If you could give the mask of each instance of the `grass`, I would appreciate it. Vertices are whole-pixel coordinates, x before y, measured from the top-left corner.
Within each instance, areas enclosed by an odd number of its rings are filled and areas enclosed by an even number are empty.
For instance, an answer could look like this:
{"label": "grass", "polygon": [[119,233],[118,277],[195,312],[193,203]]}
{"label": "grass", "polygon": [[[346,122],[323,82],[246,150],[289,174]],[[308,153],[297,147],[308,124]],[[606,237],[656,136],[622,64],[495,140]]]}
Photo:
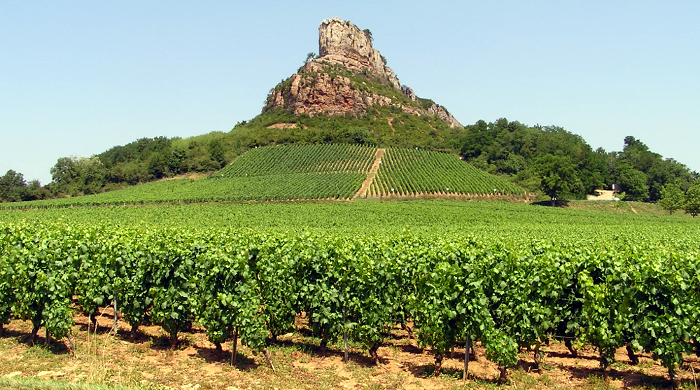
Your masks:
{"label": "grass", "polygon": [[[230,343],[224,346],[224,357],[215,358],[204,334],[197,329],[183,336],[188,344],[173,352],[158,343],[162,331],[154,327],[144,327],[137,343],[133,344],[120,336],[112,337],[104,327],[96,335],[88,337],[81,328],[85,322],[79,317],[74,328],[78,350],[78,359],[68,354],[56,343],[57,347],[29,346],[24,343],[23,322],[15,321],[9,325],[11,337],[0,338],[0,390],[12,389],[29,390],[139,390],[192,389],[206,390],[245,389],[304,389],[351,388],[382,389],[415,388],[446,389],[570,389],[603,390],[619,388],[620,381],[626,374],[640,376],[633,368],[623,364],[615,368],[617,377],[613,382],[605,382],[599,375],[591,374],[572,383],[557,383],[570,367],[555,367],[544,373],[530,372],[521,367],[509,370],[509,382],[504,386],[497,386],[495,373],[494,364],[482,358],[471,366],[469,380],[462,382],[461,360],[446,358],[441,375],[436,378],[432,376],[433,356],[429,354],[402,351],[408,337],[399,331],[379,351],[385,362],[378,367],[369,362],[366,351],[359,344],[350,347],[351,359],[347,364],[342,364],[342,345],[338,343],[329,344],[328,356],[319,356],[317,340],[296,332],[280,336],[279,341],[268,346],[276,369],[274,373],[261,354],[255,354],[244,346],[239,347],[239,359],[236,367],[227,366]],[[638,389],[665,389],[666,381],[657,374],[642,375],[647,378],[645,384],[627,387]],[[693,389],[692,382],[685,378],[682,388]],[[552,347],[565,354],[561,344]],[[7,377],[11,372],[22,372],[19,376]],[[404,369],[395,369],[399,361]],[[36,377],[41,371],[45,371],[41,378]]]}
{"label": "grass", "polygon": [[136,387],[112,386],[107,385],[74,383],[57,380],[52,380],[32,378],[14,378],[0,377],[0,390],[155,390],[159,388],[155,387],[142,386]]}
{"label": "grass", "polygon": [[566,208],[581,210],[586,210],[606,212],[621,214],[633,214],[655,216],[662,217],[685,218],[692,218],[692,216],[682,211],[676,211],[671,215],[657,204],[652,203],[625,201],[620,202],[610,201],[571,200],[567,202]]}

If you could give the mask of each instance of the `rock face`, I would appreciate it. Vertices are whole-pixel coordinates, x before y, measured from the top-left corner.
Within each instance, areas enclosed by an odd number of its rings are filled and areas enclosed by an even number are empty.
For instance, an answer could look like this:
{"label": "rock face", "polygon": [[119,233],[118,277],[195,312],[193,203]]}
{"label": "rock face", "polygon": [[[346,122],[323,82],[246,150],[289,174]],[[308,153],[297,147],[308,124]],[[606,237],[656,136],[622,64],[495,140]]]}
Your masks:
{"label": "rock face", "polygon": [[353,24],[336,17],[332,19],[325,19],[319,27],[319,57],[324,63],[341,65],[352,71],[361,71],[365,69],[369,69],[376,74],[387,79],[395,89],[400,89],[401,85],[393,70],[386,66],[379,51],[373,48],[370,34],[361,30]]}
{"label": "rock face", "polygon": [[348,114],[363,116],[372,105],[396,107],[407,113],[414,115],[437,115],[451,127],[463,127],[445,108],[433,103],[425,108],[422,99],[417,97],[412,89],[401,85],[398,78],[392,69],[386,66],[385,60],[377,50],[373,48],[371,33],[367,30],[363,31],[350,22],[336,18],[324,20],[319,27],[319,56],[301,67],[296,74],[278,85],[270,92],[263,112],[277,108],[292,110],[295,115],[307,114],[311,116],[322,114],[333,116]]}

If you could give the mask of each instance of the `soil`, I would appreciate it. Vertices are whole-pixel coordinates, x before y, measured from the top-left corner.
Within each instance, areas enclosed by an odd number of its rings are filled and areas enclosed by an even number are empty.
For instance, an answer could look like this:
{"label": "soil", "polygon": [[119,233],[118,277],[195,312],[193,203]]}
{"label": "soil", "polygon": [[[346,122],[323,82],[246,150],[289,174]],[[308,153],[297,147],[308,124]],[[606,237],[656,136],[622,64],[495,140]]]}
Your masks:
{"label": "soil", "polygon": [[[230,367],[231,340],[223,346],[223,354],[217,357],[214,345],[208,341],[203,329],[195,324],[190,332],[182,332],[177,350],[170,350],[167,335],[157,326],[141,326],[135,341],[130,341],[128,324],[119,321],[119,332],[115,337],[110,332],[113,320],[111,309],[105,308],[98,318],[98,334],[87,334],[88,317],[76,314],[72,331],[76,342],[75,357],[68,350],[64,341],[53,341],[50,347],[45,347],[44,331],[40,331],[39,346],[28,345],[31,323],[15,320],[6,326],[6,334],[0,341],[0,376],[35,377],[73,382],[103,383],[136,386],[151,389],[185,389],[189,388],[229,390],[267,388],[317,389],[324,388],[433,389],[474,388],[495,388],[498,375],[498,365],[485,359],[485,351],[478,343],[475,347],[476,356],[470,355],[468,381],[462,381],[465,348],[457,347],[443,359],[441,375],[434,376],[434,357],[429,349],[421,349],[406,331],[395,327],[378,350],[380,365],[376,366],[365,349],[355,343],[349,347],[349,361],[345,363],[342,343],[329,344],[326,355],[322,357],[318,339],[312,337],[304,319],[298,318],[295,332],[281,336],[269,348],[276,371],[272,371],[264,356],[239,345],[236,366]],[[578,357],[573,357],[563,343],[553,342],[545,350],[545,357],[538,369],[532,351],[522,350],[517,366],[509,369],[509,381],[503,388],[545,389],[549,388],[578,389],[609,388],[670,388],[667,371],[647,354],[639,354],[639,365],[632,365],[624,347],[618,350],[608,384],[603,383],[597,352],[591,347],[581,346]],[[686,357],[686,362],[679,372],[686,388],[694,388],[695,372],[700,371],[700,363],[696,357]]]}
{"label": "soil", "polygon": [[364,196],[367,197],[367,193],[373,181],[376,176],[380,166],[382,158],[385,152],[385,148],[378,148],[375,154],[375,160],[360,188],[353,197],[353,199]]}
{"label": "soil", "polygon": [[387,121],[392,131],[392,134],[395,134],[395,128],[393,127],[393,123],[394,117],[389,116],[388,118],[387,116]]}

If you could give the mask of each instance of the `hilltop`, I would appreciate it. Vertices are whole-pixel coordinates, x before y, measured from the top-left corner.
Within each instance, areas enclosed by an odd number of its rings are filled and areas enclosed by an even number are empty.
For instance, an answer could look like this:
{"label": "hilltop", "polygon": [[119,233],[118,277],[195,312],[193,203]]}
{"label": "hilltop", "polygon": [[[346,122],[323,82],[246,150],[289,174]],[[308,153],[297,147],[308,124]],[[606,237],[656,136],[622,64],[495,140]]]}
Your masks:
{"label": "hilltop", "polygon": [[443,107],[430,99],[418,97],[411,87],[401,84],[397,75],[387,64],[387,59],[374,47],[372,34],[369,29],[362,30],[351,22],[336,18],[324,20],[319,27],[319,54],[309,53],[305,62],[295,73],[272,88],[267,97],[261,114],[249,121],[239,123],[232,131],[232,135],[251,147],[280,143],[351,143],[403,147],[420,147],[432,150],[455,151],[464,126]]}
{"label": "hilltop", "polygon": [[359,117],[364,117],[373,106],[394,108],[404,113],[416,116],[431,116],[436,115],[445,122],[450,128],[463,127],[445,108],[428,99],[419,99],[410,87],[401,85],[397,76],[387,64],[386,58],[373,48],[371,30],[362,30],[350,22],[336,18],[324,20],[319,27],[319,56],[309,60],[296,73],[273,89],[268,96],[263,114],[278,109],[288,110],[296,116],[305,114],[312,116],[323,114],[334,117],[350,114]]}
{"label": "hilltop", "polygon": [[413,89],[400,83],[398,75],[387,65],[387,60],[373,45],[372,32],[338,18],[331,18],[320,23],[318,53],[309,53],[303,65],[289,77],[272,87],[258,116],[238,123],[228,132],[215,132],[187,138],[143,138],[123,146],[117,146],[89,158],[63,157],[51,168],[53,182],[43,187],[37,182],[27,184],[21,174],[11,170],[0,180],[0,201],[32,200],[100,193],[165,178],[212,175],[252,148],[275,145],[349,144],[385,148],[405,148],[445,152],[459,157],[480,170],[496,175],[530,191],[541,190],[545,160],[572,173],[569,185],[556,197],[582,199],[599,188],[610,188],[614,185],[627,194],[626,200],[657,201],[665,185],[678,181],[685,192],[698,175],[682,164],[653,152],[641,141],[631,136],[625,138],[623,152],[608,152],[600,148],[595,150],[581,137],[558,126],[529,126],[502,118],[490,123],[481,120],[465,127],[444,107],[427,98],[418,97]]}

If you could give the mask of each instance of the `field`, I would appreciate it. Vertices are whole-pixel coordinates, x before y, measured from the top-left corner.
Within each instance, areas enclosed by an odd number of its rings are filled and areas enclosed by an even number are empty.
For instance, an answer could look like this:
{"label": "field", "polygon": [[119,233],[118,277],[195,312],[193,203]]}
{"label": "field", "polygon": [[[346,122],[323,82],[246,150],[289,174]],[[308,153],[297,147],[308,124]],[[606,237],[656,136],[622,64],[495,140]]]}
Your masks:
{"label": "field", "polygon": [[[143,388],[282,388],[289,387],[458,388],[466,331],[480,360],[470,363],[470,388],[492,388],[501,374],[499,366],[510,368],[508,386],[522,388],[592,388],[631,386],[654,388],[667,386],[669,370],[685,386],[690,386],[698,361],[688,355],[697,331],[697,289],[700,254],[700,225],[693,219],[554,208],[504,202],[412,201],[380,202],[366,200],[350,202],[210,204],[163,206],[90,207],[0,212],[0,243],[4,273],[0,274],[0,314],[14,313],[1,346],[0,376],[16,372],[19,378],[39,375],[95,383],[119,384]],[[30,346],[34,327],[48,328],[55,339],[51,347]],[[120,313],[118,336],[108,335],[112,320],[111,302],[116,295]],[[228,368],[233,333],[238,335],[237,368]],[[626,359],[625,344],[631,341],[640,360],[636,366]],[[575,358],[561,341],[572,337],[582,352]],[[350,363],[342,364],[343,334],[348,336]],[[92,317],[101,325],[98,334],[87,333]],[[535,362],[532,347],[545,352],[542,362]],[[73,358],[63,335],[73,334]],[[130,341],[132,325],[139,325],[134,342]],[[442,364],[441,378],[430,375]],[[606,373],[611,377],[607,385],[598,376]],[[547,335],[554,336],[549,346],[542,344]],[[275,374],[262,351],[269,353]]]}
{"label": "field", "polygon": [[384,156],[376,179],[372,184],[370,191],[371,196],[401,196],[438,194],[451,195],[524,195],[523,189],[502,179],[479,170],[464,162],[452,155],[437,153],[414,149],[389,148]]}
{"label": "field", "polygon": [[[0,203],[0,209],[27,208],[39,208],[43,209],[82,206],[107,206],[153,204],[166,204],[251,201],[330,200],[349,200],[357,194],[376,160],[377,148],[357,145],[310,145],[306,146],[274,146],[252,149],[209,178],[196,180],[188,179],[165,180],[147,183],[116,191],[77,197],[14,203]],[[524,190],[504,180],[477,170],[454,156],[442,153],[393,148],[387,151],[388,159],[380,169],[370,197],[434,195],[446,196],[465,195],[476,198],[487,196],[526,198]],[[416,175],[407,174],[409,170],[416,170]]]}

